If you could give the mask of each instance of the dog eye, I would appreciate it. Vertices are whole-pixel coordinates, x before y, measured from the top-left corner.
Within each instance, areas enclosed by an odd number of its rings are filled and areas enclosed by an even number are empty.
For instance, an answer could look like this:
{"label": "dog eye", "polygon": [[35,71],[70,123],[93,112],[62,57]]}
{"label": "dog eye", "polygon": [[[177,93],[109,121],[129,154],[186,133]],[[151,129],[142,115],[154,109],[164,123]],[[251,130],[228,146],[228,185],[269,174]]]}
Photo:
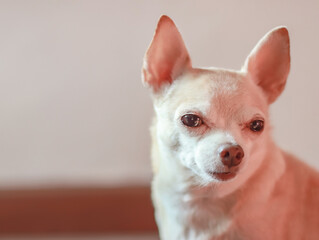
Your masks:
{"label": "dog eye", "polygon": [[250,130],[254,132],[259,132],[263,130],[264,126],[264,121],[262,120],[255,120],[251,122],[249,128],[250,126]]}
{"label": "dog eye", "polygon": [[192,114],[186,114],[181,117],[181,120],[183,124],[189,127],[199,127],[202,123],[202,121],[200,117],[196,115]]}

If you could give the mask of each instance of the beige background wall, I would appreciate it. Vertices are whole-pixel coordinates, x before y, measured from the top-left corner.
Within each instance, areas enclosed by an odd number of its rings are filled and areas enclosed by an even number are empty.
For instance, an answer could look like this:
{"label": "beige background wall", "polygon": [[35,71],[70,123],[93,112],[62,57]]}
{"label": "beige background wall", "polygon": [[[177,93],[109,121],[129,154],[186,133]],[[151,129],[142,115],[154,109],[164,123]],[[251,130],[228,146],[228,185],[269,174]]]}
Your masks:
{"label": "beige background wall", "polygon": [[287,25],[290,31],[292,54],[292,69],[285,92],[272,109],[274,135],[280,146],[289,149],[312,165],[319,168],[318,147],[319,125],[319,80],[318,76],[319,34],[319,1],[308,1],[269,0],[261,1],[211,1],[169,0],[155,1],[148,0],[104,1],[22,1],[0,1],[0,187],[96,184],[104,185],[130,183],[144,183],[150,181],[149,145],[148,128],[152,113],[150,98],[140,82],[140,70],[144,53],[151,39],[160,14],[167,14],[174,19],[182,34],[193,60],[194,66],[218,66],[238,69],[256,42],[269,30],[278,25]]}

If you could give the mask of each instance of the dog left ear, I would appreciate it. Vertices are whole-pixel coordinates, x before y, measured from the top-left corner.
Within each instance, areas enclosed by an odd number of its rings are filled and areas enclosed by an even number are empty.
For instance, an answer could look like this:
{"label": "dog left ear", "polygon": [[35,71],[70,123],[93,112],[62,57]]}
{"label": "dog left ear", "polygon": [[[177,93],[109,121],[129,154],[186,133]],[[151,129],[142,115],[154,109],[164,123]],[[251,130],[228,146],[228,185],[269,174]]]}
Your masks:
{"label": "dog left ear", "polygon": [[268,99],[269,104],[275,101],[284,89],[289,72],[290,68],[290,47],[288,30],[284,27],[277,27],[268,33],[260,40],[256,46],[252,51],[246,60],[243,70],[247,72],[248,76],[252,78],[255,83],[262,88],[266,95]]}

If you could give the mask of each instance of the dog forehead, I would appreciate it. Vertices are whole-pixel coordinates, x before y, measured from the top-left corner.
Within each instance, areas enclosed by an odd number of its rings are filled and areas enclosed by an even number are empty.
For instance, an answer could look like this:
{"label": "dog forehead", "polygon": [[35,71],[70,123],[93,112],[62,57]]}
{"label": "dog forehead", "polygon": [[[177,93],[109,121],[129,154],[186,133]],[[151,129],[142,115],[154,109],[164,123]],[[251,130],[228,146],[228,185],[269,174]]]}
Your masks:
{"label": "dog forehead", "polygon": [[193,70],[183,75],[175,81],[168,94],[167,93],[167,98],[170,99],[174,98],[176,102],[182,103],[185,105],[197,103],[199,105],[201,104],[207,107],[213,102],[218,103],[218,102],[230,100],[234,98],[234,96],[238,94],[240,88],[241,88],[243,76],[240,72],[230,71],[231,70],[209,69],[193,69]]}
{"label": "dog forehead", "polygon": [[202,94],[205,92],[209,94],[215,94],[219,92],[223,92],[225,91],[229,92],[233,92],[238,89],[239,83],[242,78],[241,72],[229,71],[231,70],[213,69],[194,69],[181,77],[183,81],[179,81],[180,85],[178,88],[183,92],[182,88],[192,88],[194,94]]}

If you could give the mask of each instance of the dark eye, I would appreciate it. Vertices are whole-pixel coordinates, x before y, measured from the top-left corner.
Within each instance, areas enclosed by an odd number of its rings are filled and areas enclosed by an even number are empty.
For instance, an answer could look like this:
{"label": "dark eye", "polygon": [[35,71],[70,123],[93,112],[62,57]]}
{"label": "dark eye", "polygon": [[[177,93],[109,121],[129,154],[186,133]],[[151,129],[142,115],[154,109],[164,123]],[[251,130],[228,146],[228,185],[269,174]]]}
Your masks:
{"label": "dark eye", "polygon": [[196,115],[192,114],[186,114],[181,117],[181,120],[183,124],[189,127],[199,127],[202,123],[202,121],[200,117]]}
{"label": "dark eye", "polygon": [[263,130],[264,126],[264,121],[262,120],[255,120],[251,122],[249,128],[250,126],[250,130],[254,132],[259,132]]}

